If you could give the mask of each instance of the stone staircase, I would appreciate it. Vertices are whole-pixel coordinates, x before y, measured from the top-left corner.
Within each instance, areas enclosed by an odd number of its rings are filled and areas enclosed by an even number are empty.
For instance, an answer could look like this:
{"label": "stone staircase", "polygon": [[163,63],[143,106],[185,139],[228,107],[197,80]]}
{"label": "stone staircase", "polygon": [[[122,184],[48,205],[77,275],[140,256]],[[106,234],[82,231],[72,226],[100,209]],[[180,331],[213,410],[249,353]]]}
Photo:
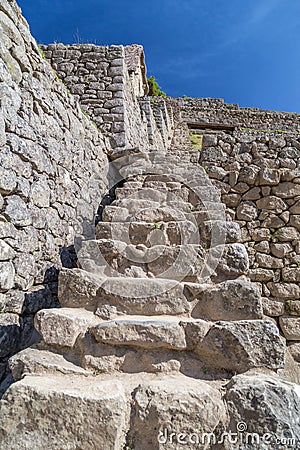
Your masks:
{"label": "stone staircase", "polygon": [[[241,421],[250,419],[250,411],[233,414],[233,399],[230,408],[223,395],[229,379],[234,389],[243,375],[232,377],[237,374],[262,372],[266,374],[260,387],[264,391],[267,383],[272,387],[272,376],[280,382],[276,372],[285,372],[286,345],[275,323],[263,316],[260,294],[257,287],[247,279],[248,259],[244,246],[238,242],[240,237],[239,227],[227,218],[217,190],[211,185],[204,170],[183,158],[158,153],[147,155],[127,156],[114,161],[114,172],[122,181],[115,191],[115,200],[104,208],[101,221],[96,226],[95,239],[82,240],[78,254],[79,268],[61,270],[59,282],[59,297],[61,308],[42,310],[35,315],[35,326],[41,337],[40,343],[10,358],[10,366],[15,383],[7,390],[0,405],[4,425],[0,425],[0,440],[4,443],[1,449],[43,449],[46,443],[51,449],[149,450],[182,448],[177,442],[165,437],[166,431],[198,433],[213,433],[218,436]],[[199,443],[187,448],[234,448],[215,443],[208,445]],[[58,431],[50,439],[48,431],[53,427]],[[257,412],[256,425],[266,414]],[[287,389],[291,389],[291,383],[281,381]],[[262,445],[238,448],[268,448]],[[16,438],[21,442],[9,447]],[[16,423],[8,420],[14,414]]]}

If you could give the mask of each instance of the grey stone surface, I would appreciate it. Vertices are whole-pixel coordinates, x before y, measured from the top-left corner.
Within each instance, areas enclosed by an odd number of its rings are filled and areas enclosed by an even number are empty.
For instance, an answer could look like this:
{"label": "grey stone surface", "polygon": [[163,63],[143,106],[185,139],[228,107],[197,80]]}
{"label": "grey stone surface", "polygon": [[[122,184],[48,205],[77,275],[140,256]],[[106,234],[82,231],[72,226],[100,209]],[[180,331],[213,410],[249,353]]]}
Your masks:
{"label": "grey stone surface", "polygon": [[0,428],[0,438],[3,448],[21,450],[29,447],[41,450],[46,447],[53,448],[68,448],[74,450],[79,447],[89,450],[95,448],[120,449],[125,441],[125,427],[127,420],[127,404],[125,395],[122,385],[116,381],[100,381],[96,378],[76,377],[65,376],[65,377],[49,375],[50,376],[28,376],[12,385],[5,394],[0,406],[1,421]]}
{"label": "grey stone surface", "polygon": [[[134,393],[134,408],[132,432],[132,441],[135,448],[142,448],[146,450],[159,449],[175,449],[184,439],[188,443],[188,436],[196,431],[199,435],[216,432],[223,429],[226,421],[226,411],[218,391],[199,380],[171,378],[157,381],[150,384],[142,383]],[[186,433],[186,438],[180,433]],[[170,441],[170,434],[174,433]],[[198,448],[206,448],[202,446]]]}
{"label": "grey stone surface", "polygon": [[209,331],[196,350],[202,356],[213,362],[216,367],[233,371],[240,373],[252,368],[259,367],[264,367],[272,369],[278,369],[284,367],[284,359],[285,345],[280,336],[277,326],[268,321],[259,320],[255,321],[243,320],[245,321],[227,322],[217,322]]}
{"label": "grey stone surface", "polygon": [[298,422],[299,408],[299,385],[295,384],[289,383],[275,376],[258,373],[251,373],[243,375],[238,375],[231,380],[225,397],[230,419],[229,429],[236,431],[240,422],[246,425],[244,432],[255,434],[259,436],[259,442],[255,441],[255,436],[252,441],[244,444],[245,450],[251,450],[255,448],[266,450],[272,448],[279,450],[287,448],[288,443],[288,439],[294,439],[294,447],[297,448],[297,442],[300,431]]}
{"label": "grey stone surface", "polygon": [[193,317],[216,321],[221,320],[237,320],[258,319],[262,319],[263,314],[260,294],[259,290],[254,284],[244,280],[233,280],[218,284],[214,287],[199,294],[197,303],[192,312]]}

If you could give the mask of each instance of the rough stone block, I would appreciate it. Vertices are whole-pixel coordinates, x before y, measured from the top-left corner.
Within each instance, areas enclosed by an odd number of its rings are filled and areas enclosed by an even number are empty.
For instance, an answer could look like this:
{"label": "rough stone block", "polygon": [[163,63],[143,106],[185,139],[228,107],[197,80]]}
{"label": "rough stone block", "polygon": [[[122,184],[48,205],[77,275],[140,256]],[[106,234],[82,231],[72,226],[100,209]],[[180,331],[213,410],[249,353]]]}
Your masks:
{"label": "rough stone block", "polygon": [[259,289],[254,284],[244,280],[233,280],[217,284],[216,286],[211,289],[205,291],[198,296],[198,301],[192,312],[192,316],[198,318],[215,321],[220,320],[236,320],[261,319],[263,314]]}
{"label": "rough stone block", "polygon": [[272,192],[275,196],[286,199],[287,198],[293,198],[300,195],[300,184],[296,184],[291,182],[285,182],[281,183],[277,186],[272,187]]}
{"label": "rough stone block", "polygon": [[179,319],[164,317],[134,317],[130,318],[123,318],[101,323],[91,328],[90,331],[97,341],[106,343],[112,345],[122,345],[143,347],[147,349],[158,348],[165,348],[181,350],[186,349],[186,342],[184,330],[179,324]]}
{"label": "rough stone block", "polygon": [[233,278],[248,272],[249,266],[249,261],[247,252],[244,245],[236,243],[238,244],[225,244],[225,246],[217,246],[211,249],[211,254],[212,258],[211,262],[212,268],[215,264],[215,261],[219,261],[216,267],[216,273],[222,277],[231,277]]}
{"label": "rough stone block", "polygon": [[[257,373],[249,373],[249,374],[236,376],[230,381],[225,399],[228,409],[230,420],[228,427],[231,430],[238,430],[241,423],[247,426],[247,432],[251,437],[252,433],[260,437],[259,449],[266,450],[270,447],[276,449],[287,447],[287,439],[294,439],[296,443],[300,432],[299,422],[297,421],[299,408],[299,386],[288,382],[276,376],[268,375]],[[254,439],[248,448],[255,448],[256,444]],[[277,439],[281,440],[282,444],[275,443]],[[267,440],[263,441],[263,436],[268,436]]]}
{"label": "rough stone block", "polygon": [[281,329],[284,335],[287,340],[300,341],[300,317],[280,317],[279,321]]}
{"label": "rough stone block", "polygon": [[206,358],[218,368],[233,371],[240,373],[252,368],[259,367],[264,367],[272,369],[278,369],[284,367],[284,362],[285,344],[280,336],[277,326],[268,321],[259,320],[253,321],[244,320],[233,322],[218,322],[212,327],[197,348],[196,351],[202,358]]}
{"label": "rough stone block", "polygon": [[10,262],[0,262],[0,290],[8,290],[14,287],[15,279],[15,269],[13,263],[9,261]]}
{"label": "rough stone block", "polygon": [[52,345],[57,345],[61,347],[73,347],[79,334],[85,332],[90,325],[96,320],[94,314],[82,309],[62,308],[57,309],[41,310],[35,315],[35,327],[42,337],[43,341],[47,344]]}
{"label": "rough stone block", "polygon": [[82,375],[90,375],[87,371],[69,361],[62,355],[45,350],[34,348],[28,348],[9,358],[9,367],[15,381],[21,380],[24,376],[29,374],[34,375],[46,374],[61,375],[73,374]]}
{"label": "rough stone block", "polygon": [[1,422],[0,427],[0,438],[2,447],[7,449],[22,450],[27,447],[37,450],[65,448],[72,450],[79,448],[90,450],[97,448],[115,450],[122,448],[125,444],[125,428],[127,420],[127,402],[122,385],[117,381],[101,381],[96,377],[91,378],[74,376],[50,376],[28,376],[12,385],[7,391],[0,405]]}
{"label": "rough stone block", "polygon": [[134,412],[132,424],[132,440],[134,448],[146,450],[172,450],[183,444],[189,447],[194,446],[188,437],[196,433],[200,436],[204,433],[213,433],[217,428],[222,430],[226,421],[226,411],[219,392],[202,381],[189,378],[172,377],[168,379],[154,381],[150,383],[142,383],[134,393]]}
{"label": "rough stone block", "polygon": [[289,299],[289,298],[296,299],[300,297],[300,288],[299,284],[289,283],[283,283],[269,282],[267,285],[270,291],[272,296],[280,298]]}

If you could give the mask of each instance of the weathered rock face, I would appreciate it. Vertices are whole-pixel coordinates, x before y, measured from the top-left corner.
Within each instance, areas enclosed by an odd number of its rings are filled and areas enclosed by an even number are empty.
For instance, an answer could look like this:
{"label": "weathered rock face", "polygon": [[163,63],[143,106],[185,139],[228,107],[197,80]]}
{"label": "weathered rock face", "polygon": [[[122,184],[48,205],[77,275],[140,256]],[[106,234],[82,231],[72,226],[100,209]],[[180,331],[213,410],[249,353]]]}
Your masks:
{"label": "weathered rock face", "polygon": [[[57,304],[57,271],[62,265],[73,266],[76,255],[72,251],[75,235],[90,234],[100,196],[104,194],[106,187],[107,158],[105,154],[110,144],[83,114],[77,102],[68,93],[41,55],[38,46],[30,34],[28,26],[15,2],[2,1],[1,5],[0,24],[1,51],[0,60],[0,88],[1,108],[0,131],[0,184],[1,204],[0,227],[0,282],[1,342],[0,357],[6,356],[29,342],[32,331],[27,325],[37,310]],[[9,322],[7,317],[14,315],[13,323]]]}
{"label": "weathered rock face", "polygon": [[[266,450],[270,448],[283,449],[289,446],[296,448],[299,446],[299,434],[300,432],[298,419],[300,410],[300,398],[299,385],[294,385],[284,381],[276,377],[259,374],[240,375],[233,378],[229,384],[227,393],[225,397],[230,418],[229,428],[234,432],[239,431],[244,443],[244,448],[248,450],[255,448]],[[245,440],[248,432],[248,442]],[[225,446],[226,449],[233,447]]]}
{"label": "weathered rock face", "polygon": [[1,401],[0,440],[2,449],[11,449],[22,450],[26,448],[42,449],[46,446],[53,449],[89,449],[100,448],[114,450],[120,450],[124,445],[127,415],[127,403],[122,385],[116,381],[107,381],[99,382],[96,378],[60,377],[54,376],[48,377],[30,376],[14,384],[7,392]]}
{"label": "weathered rock face", "polygon": [[[209,433],[221,434],[221,430],[225,428],[226,420],[226,410],[219,391],[200,381],[191,380],[187,385],[179,378],[172,378],[168,380],[154,381],[150,384],[142,383],[134,393],[134,410],[132,428],[129,436],[135,449],[140,450],[148,450],[173,449],[180,445],[192,444],[188,438],[194,434],[202,435]],[[208,448],[203,445],[195,448]]]}

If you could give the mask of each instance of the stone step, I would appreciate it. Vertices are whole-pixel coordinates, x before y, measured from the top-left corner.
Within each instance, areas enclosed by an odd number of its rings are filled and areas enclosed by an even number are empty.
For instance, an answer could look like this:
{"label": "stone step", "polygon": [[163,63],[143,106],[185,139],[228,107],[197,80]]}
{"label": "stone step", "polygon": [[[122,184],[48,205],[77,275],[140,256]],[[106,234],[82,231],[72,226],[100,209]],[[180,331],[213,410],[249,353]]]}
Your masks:
{"label": "stone step", "polygon": [[81,333],[85,333],[89,327],[95,323],[99,322],[99,319],[93,313],[80,308],[59,308],[55,309],[47,309],[41,310],[35,315],[34,324],[36,329],[39,333],[46,344],[54,346],[71,348],[74,347],[76,340]]}
{"label": "stone step", "polygon": [[[166,315],[186,317],[190,317],[212,321],[225,320],[254,320],[262,318],[262,307],[260,294],[257,287],[245,279],[230,280],[217,284],[219,285],[190,283],[185,282],[179,283],[171,280],[155,278],[112,278],[102,279],[80,269],[63,269],[60,274],[59,297],[62,308],[51,310],[56,316],[51,319],[46,312],[37,313],[37,319],[56,321],[55,317],[61,316],[62,321],[76,323],[71,326],[66,326],[66,331],[70,334],[69,341],[72,345],[77,335],[71,334],[79,328],[84,331],[91,321],[97,319],[91,313],[86,315],[82,313],[77,318],[77,311],[70,308],[85,308],[103,319],[115,318],[121,315]],[[57,333],[54,329],[51,333],[52,339],[56,339]],[[41,325],[36,325],[39,332]]]}
{"label": "stone step", "polygon": [[128,403],[122,383],[117,380],[103,380],[93,376],[88,377],[72,375],[41,375],[37,376],[27,376],[10,386],[0,403],[0,424],[1,450],[23,450],[27,449],[42,450],[46,448],[51,449],[83,449],[87,450],[98,449],[120,449],[124,447],[126,430],[128,419]]}
{"label": "stone step", "polygon": [[163,348],[177,350],[187,350],[190,337],[185,329],[187,324],[192,324],[196,330],[204,336],[208,331],[212,324],[202,320],[184,319],[171,316],[154,316],[150,317],[144,316],[125,316],[114,320],[103,322],[89,328],[89,333],[94,337],[96,341],[111,345],[140,347],[148,349],[154,349]]}
{"label": "stone step", "polygon": [[141,187],[131,186],[126,187],[126,184],[122,187],[115,189],[115,195],[117,200],[122,200],[127,198],[134,199],[139,199],[155,201],[162,203],[168,203],[175,200],[196,206],[200,204],[204,201],[216,202],[220,202],[220,195],[217,189],[212,186],[210,187],[204,186],[191,189],[187,186],[177,183],[160,184],[156,185],[152,183],[150,187],[146,185]]}
{"label": "stone step", "polygon": [[122,317],[115,320],[100,323],[90,328],[86,334],[80,336],[77,342],[76,352],[80,355],[81,365],[87,369],[110,373],[114,371],[135,373],[140,372],[180,372],[196,376],[201,372],[201,367],[206,367],[210,372],[223,371],[241,373],[254,368],[265,368],[276,370],[284,367],[285,349],[285,343],[279,334],[278,328],[268,320],[246,320],[231,322],[221,322],[213,323],[201,320],[181,319],[153,317],[149,318],[141,317]]}
{"label": "stone step", "polygon": [[51,351],[42,349],[37,346],[34,347],[25,349],[11,357],[9,360],[9,368],[15,381],[22,379],[26,375],[39,375],[43,374],[54,375],[83,375],[87,376],[92,374],[74,363],[68,360],[61,354]]}
{"label": "stone step", "polygon": [[216,234],[213,238],[215,246],[209,249],[210,243],[206,242],[197,245],[193,244],[175,245],[171,246],[159,245],[147,247],[143,244],[134,245],[112,239],[91,240],[83,241],[81,248],[78,252],[78,261],[80,268],[100,276],[117,277],[151,278],[156,277],[183,281],[205,281],[208,276],[222,281],[226,277],[235,278],[246,273],[249,265],[247,252],[242,244],[221,244],[224,236]]}
{"label": "stone step", "polygon": [[102,278],[93,274],[80,269],[61,269],[59,276],[59,290],[58,294],[61,306],[65,308],[84,308],[93,312],[104,319],[113,318],[119,315],[123,314],[164,315],[162,314],[177,315],[185,315],[189,313],[192,307],[184,293],[185,285],[172,280],[153,278]]}
{"label": "stone step", "polygon": [[225,208],[220,204],[213,202],[208,202],[198,207],[193,207],[190,203],[186,203],[177,201],[171,201],[164,205],[162,205],[158,202],[140,199],[136,200],[128,198],[122,200],[115,200],[112,204],[105,207],[102,213],[102,221],[107,222],[150,222],[154,224],[158,222],[170,222],[174,221],[178,222],[187,220],[197,225],[201,224],[205,221],[212,220],[226,221]]}
{"label": "stone step", "polygon": [[114,239],[124,241],[136,245],[141,243],[147,247],[155,245],[192,244],[196,244],[199,240],[199,233],[197,225],[195,223],[188,221],[177,221],[161,222],[135,222],[99,222],[96,227],[96,239]]}
{"label": "stone step", "polygon": [[198,279],[206,267],[207,252],[199,245],[190,244],[169,246],[161,245],[155,245],[148,247],[142,244],[135,245],[111,239],[103,239],[99,240],[91,240],[83,241],[81,249],[77,253],[79,265],[82,269],[108,276],[124,276],[140,278],[151,277],[149,278],[157,277],[178,280]]}
{"label": "stone step", "polygon": [[[105,450],[136,449],[151,450],[160,448],[173,449],[182,447],[191,448],[208,448],[206,442],[217,442],[220,436],[232,436],[232,430],[239,430],[239,424],[247,424],[247,437],[242,437],[249,442],[258,442],[257,423],[262,424],[266,437],[264,441],[280,436],[280,441],[286,443],[275,446],[254,447],[252,443],[239,448],[281,449],[294,446],[300,432],[299,419],[299,385],[289,382],[273,373],[263,373],[259,370],[235,376],[230,380],[224,379],[224,374],[209,373],[206,366],[206,375],[201,371],[201,379],[195,379],[181,373],[156,375],[144,373],[128,374],[113,376],[111,374],[86,377],[66,376],[28,376],[9,387],[0,404],[0,424],[1,446],[4,450],[82,449],[87,450],[101,449]],[[213,380],[214,375],[220,375],[220,380]],[[230,448],[226,445],[218,448]]]}
{"label": "stone step", "polygon": [[141,243],[147,246],[181,244],[186,243],[197,244],[201,241],[209,245],[217,243],[228,243],[239,242],[241,238],[241,232],[238,223],[218,220],[206,220],[197,226],[195,223],[189,221],[179,222],[157,222],[153,223],[149,222],[99,222],[96,227],[96,239],[113,239],[129,243],[136,245]]}
{"label": "stone step", "polygon": [[[278,328],[268,320],[244,320],[231,322],[221,321],[215,323],[199,319],[168,316],[156,316],[148,317],[144,315],[122,316],[112,320],[103,320],[94,316],[92,320],[87,322],[81,318],[87,314],[80,309],[74,309],[70,315],[67,307],[60,310],[41,310],[36,317],[36,326],[42,337],[42,343],[54,348],[63,350],[68,356],[73,349],[79,358],[84,369],[107,371],[115,370],[128,371],[130,366],[133,372],[142,370],[147,372],[152,363],[160,367],[159,371],[179,369],[189,359],[196,364],[204,363],[215,369],[231,371],[240,373],[252,368],[263,367],[275,370],[284,367],[285,341],[279,334]],[[52,330],[55,322],[55,331]]]}

